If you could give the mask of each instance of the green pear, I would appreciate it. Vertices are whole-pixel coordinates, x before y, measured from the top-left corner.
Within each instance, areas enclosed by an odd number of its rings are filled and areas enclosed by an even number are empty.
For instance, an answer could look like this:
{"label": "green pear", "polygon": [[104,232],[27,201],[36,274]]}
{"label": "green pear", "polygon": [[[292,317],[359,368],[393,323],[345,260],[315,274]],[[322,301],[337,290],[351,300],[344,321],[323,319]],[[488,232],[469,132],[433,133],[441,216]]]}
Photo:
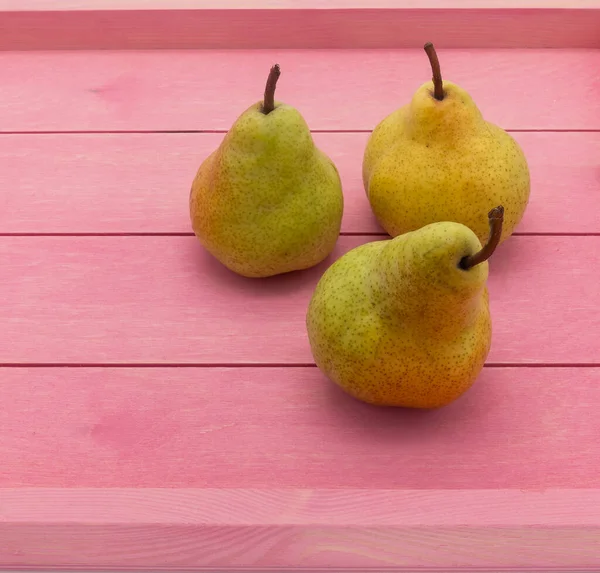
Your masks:
{"label": "green pear", "polygon": [[501,205],[488,213],[490,230],[489,239],[484,247],[470,228],[455,222],[436,222],[394,238],[364,244],[346,253],[325,271],[315,289],[307,310],[306,323],[309,343],[316,364],[327,377],[349,394],[364,402],[376,405],[428,409],[449,405],[472,386],[485,363],[491,344],[491,321],[487,292],[488,260],[499,243],[502,232],[504,211]]}
{"label": "green pear", "polygon": [[390,114],[376,126],[367,143],[363,159],[363,184],[372,209],[380,225],[393,237],[434,222],[447,221],[459,222],[471,228],[483,243],[487,237],[487,223],[485,214],[496,205],[504,204],[505,217],[501,242],[511,235],[523,216],[529,201],[530,189],[530,173],[524,153],[512,136],[499,127],[485,120],[471,97],[464,89],[449,81],[443,81],[437,56],[432,43],[426,43],[425,48],[433,70],[433,79],[418,88],[411,102]]}
{"label": "green pear", "polygon": [[334,249],[339,235],[343,211],[343,198],[340,177],[332,160],[316,147],[307,123],[295,108],[274,100],[275,89],[280,73],[279,65],[271,67],[263,100],[246,109],[237,119],[216,150],[203,161],[194,178],[189,197],[190,216],[194,233],[207,251],[232,271],[247,277],[266,277],[311,267],[323,261]]}

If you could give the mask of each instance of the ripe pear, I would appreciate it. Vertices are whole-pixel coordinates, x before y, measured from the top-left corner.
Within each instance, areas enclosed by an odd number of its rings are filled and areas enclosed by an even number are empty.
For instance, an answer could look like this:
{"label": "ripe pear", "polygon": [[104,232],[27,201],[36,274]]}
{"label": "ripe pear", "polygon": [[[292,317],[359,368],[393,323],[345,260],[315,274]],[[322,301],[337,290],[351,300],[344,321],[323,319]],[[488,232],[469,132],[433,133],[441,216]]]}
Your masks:
{"label": "ripe pear", "polygon": [[363,159],[363,184],[372,209],[380,225],[393,237],[434,222],[447,221],[459,222],[471,228],[483,243],[487,238],[487,224],[485,213],[500,203],[506,208],[501,243],[511,235],[523,216],[529,201],[530,189],[530,173],[524,153],[512,136],[499,127],[485,120],[472,98],[465,90],[454,83],[442,80],[439,62],[432,43],[426,43],[425,48],[433,70],[433,79],[417,88],[411,102],[390,114],[376,126],[367,143]]}
{"label": "ripe pear", "polygon": [[280,73],[279,65],[271,67],[263,100],[252,105],[239,116],[216,150],[203,161],[194,178],[189,197],[190,216],[194,233],[207,250],[230,270],[247,277],[266,277],[311,267],[323,261],[335,247],[340,230],[343,211],[343,198],[340,178],[336,167],[329,157],[316,147],[307,123],[295,108],[274,100],[275,89]]}
{"label": "ripe pear", "polygon": [[474,383],[484,364],[491,346],[491,321],[487,291],[488,260],[500,241],[504,211],[500,205],[489,212],[490,237],[484,247],[470,227],[454,222],[436,222],[394,238],[364,244],[348,252],[331,265],[321,277],[308,306],[306,324],[310,347],[316,364],[326,376],[349,394],[362,401],[373,405],[428,409],[448,405],[467,391]]}

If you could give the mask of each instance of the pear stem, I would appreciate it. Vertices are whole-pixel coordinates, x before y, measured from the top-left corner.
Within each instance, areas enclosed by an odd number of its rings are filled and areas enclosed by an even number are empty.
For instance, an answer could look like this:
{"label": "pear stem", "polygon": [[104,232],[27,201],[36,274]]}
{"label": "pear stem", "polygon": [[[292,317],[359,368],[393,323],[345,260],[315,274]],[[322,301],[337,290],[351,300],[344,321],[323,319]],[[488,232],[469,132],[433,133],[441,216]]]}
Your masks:
{"label": "pear stem", "polygon": [[439,101],[444,100],[444,93],[443,84],[440,65],[438,57],[433,44],[428,42],[424,45],[424,49],[429,59],[432,70],[433,76],[432,78],[434,86],[434,98]]}
{"label": "pear stem", "polygon": [[263,106],[262,112],[266,115],[273,111],[275,107],[274,100],[276,85],[281,73],[279,64],[276,64],[271,67],[270,71],[265,88]]}
{"label": "pear stem", "polygon": [[503,206],[498,206],[491,210],[488,214],[490,229],[490,234],[487,244],[478,252],[472,255],[463,257],[460,262],[460,268],[467,270],[489,259],[496,249],[500,241],[502,231],[504,215],[504,210]]}

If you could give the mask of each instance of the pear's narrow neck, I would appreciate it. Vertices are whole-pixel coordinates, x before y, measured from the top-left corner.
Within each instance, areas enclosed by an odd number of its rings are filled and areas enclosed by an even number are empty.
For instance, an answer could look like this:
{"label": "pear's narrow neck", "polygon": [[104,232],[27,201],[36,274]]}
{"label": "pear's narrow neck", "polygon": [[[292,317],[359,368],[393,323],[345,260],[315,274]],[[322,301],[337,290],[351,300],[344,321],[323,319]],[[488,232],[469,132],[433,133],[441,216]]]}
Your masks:
{"label": "pear's narrow neck", "polygon": [[452,337],[474,322],[485,286],[485,280],[480,277],[478,272],[464,271],[458,267],[459,259],[455,261],[445,260],[437,266],[430,266],[432,260],[426,260],[416,254],[409,241],[393,244],[395,252],[384,258],[382,280],[386,291],[393,295],[388,297],[390,313],[400,318],[403,323],[418,325],[418,329],[435,337]]}
{"label": "pear's narrow neck", "polygon": [[407,114],[406,121],[406,131],[413,139],[421,141],[427,144],[434,145],[438,143],[442,144],[446,147],[450,146],[455,147],[464,142],[465,138],[469,138],[477,134],[479,123],[468,117],[461,117],[463,114],[452,117],[441,114]]}
{"label": "pear's narrow neck", "polygon": [[482,127],[483,118],[475,105],[468,105],[452,89],[443,100],[439,101],[434,98],[433,93],[425,89],[414,97],[410,104],[409,112],[405,115],[406,131],[415,139],[433,143],[441,140],[445,146],[452,145],[459,145],[466,136],[478,134]]}

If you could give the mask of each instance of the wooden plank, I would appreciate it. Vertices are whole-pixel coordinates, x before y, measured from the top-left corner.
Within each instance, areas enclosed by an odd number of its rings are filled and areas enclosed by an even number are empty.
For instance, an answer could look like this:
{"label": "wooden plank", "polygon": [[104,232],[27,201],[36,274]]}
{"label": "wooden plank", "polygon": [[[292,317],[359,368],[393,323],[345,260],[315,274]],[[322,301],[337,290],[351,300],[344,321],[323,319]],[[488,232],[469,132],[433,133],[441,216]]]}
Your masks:
{"label": "wooden plank", "polygon": [[463,9],[480,8],[486,11],[499,8],[520,9],[580,9],[597,7],[597,0],[487,0],[483,6],[479,0],[253,0],[249,2],[245,0],[0,0],[0,11],[105,11],[112,10],[125,11],[141,9],[154,10],[204,10],[220,8],[225,10],[253,9],[301,10],[360,9],[367,7],[381,9],[385,8],[410,9],[418,8],[433,9]]}
{"label": "wooden plank", "polygon": [[578,568],[600,566],[600,492],[597,472],[600,394],[600,368],[485,368],[480,380],[460,400],[439,411],[425,412],[373,408],[348,397],[325,380],[316,368],[1,368],[0,373],[0,426],[5,436],[0,445],[3,468],[0,481],[0,567],[115,568],[119,569],[252,568],[311,569],[377,567],[392,571],[438,567],[451,562],[453,567]]}
{"label": "wooden plank", "polygon": [[[274,488],[398,490],[485,490],[506,489],[536,491],[541,498],[552,488],[600,488],[597,462],[600,457],[600,417],[600,368],[485,368],[475,385],[457,401],[441,410],[426,412],[372,407],[353,399],[334,386],[315,367],[275,368],[0,368],[0,426],[2,430],[0,488],[197,488],[269,490]],[[1,496],[0,517],[6,519],[4,500]],[[577,514],[566,514],[577,523]]]}
{"label": "wooden plank", "polygon": [[0,4],[0,50],[154,49],[221,48],[407,48],[422,43],[424,34],[442,47],[493,48],[587,48],[600,46],[597,30],[600,24],[600,11],[595,0],[516,0],[487,2],[483,5],[475,0],[380,0],[374,3],[363,0],[255,0],[251,2],[236,0],[181,0],[171,3],[153,0],[130,0],[120,3],[113,0],[93,0],[89,2],[62,0],[3,0]]}
{"label": "wooden plank", "polygon": [[[370,130],[390,112],[409,101],[414,91],[432,75],[420,41],[414,50],[214,50],[197,51],[0,53],[0,65],[3,71],[3,88],[0,92],[0,125],[3,132],[80,131],[179,131],[226,130],[247,107],[261,98],[269,67],[277,60],[283,67],[277,93],[279,99],[297,107],[313,130]],[[458,83],[468,90],[488,120],[510,130],[600,130],[600,100],[594,96],[595,85],[589,71],[600,68],[600,50],[439,50],[444,77]]]}
{"label": "wooden plank", "polygon": [[[0,137],[0,167],[6,186],[0,190],[0,233],[192,233],[188,209],[188,196],[191,182],[200,163],[222,140],[223,134],[61,134],[57,135],[15,135]],[[540,233],[600,233],[600,221],[596,214],[597,160],[600,155],[600,133],[514,133],[525,152],[530,166],[532,182],[530,205],[517,232],[521,234]],[[342,233],[384,233],[374,218],[363,188],[360,168],[368,133],[315,133],[314,140],[335,162],[342,178],[345,200]]]}
{"label": "wooden plank", "polygon": [[[312,360],[305,331],[305,312],[313,289],[329,262],[347,250],[373,238],[365,237],[340,237],[334,257],[313,269],[268,280],[248,280],[233,274],[206,253],[195,237],[162,237],[4,237],[0,242],[0,266],[4,273],[0,293],[4,308],[0,364],[96,364],[204,364],[227,363],[312,364]],[[506,364],[598,364],[597,328],[600,303],[600,236],[562,237],[514,237],[503,245],[492,261],[489,283],[495,335],[488,362]]]}
{"label": "wooden plank", "polygon": [[0,490],[8,520],[0,521],[0,559],[7,567],[98,568],[170,570],[176,569],[265,571],[274,568],[287,571],[375,570],[396,571],[473,570],[505,568],[511,571],[551,570],[555,571],[596,570],[600,564],[600,490],[533,491],[416,491],[223,490],[42,490]]}

